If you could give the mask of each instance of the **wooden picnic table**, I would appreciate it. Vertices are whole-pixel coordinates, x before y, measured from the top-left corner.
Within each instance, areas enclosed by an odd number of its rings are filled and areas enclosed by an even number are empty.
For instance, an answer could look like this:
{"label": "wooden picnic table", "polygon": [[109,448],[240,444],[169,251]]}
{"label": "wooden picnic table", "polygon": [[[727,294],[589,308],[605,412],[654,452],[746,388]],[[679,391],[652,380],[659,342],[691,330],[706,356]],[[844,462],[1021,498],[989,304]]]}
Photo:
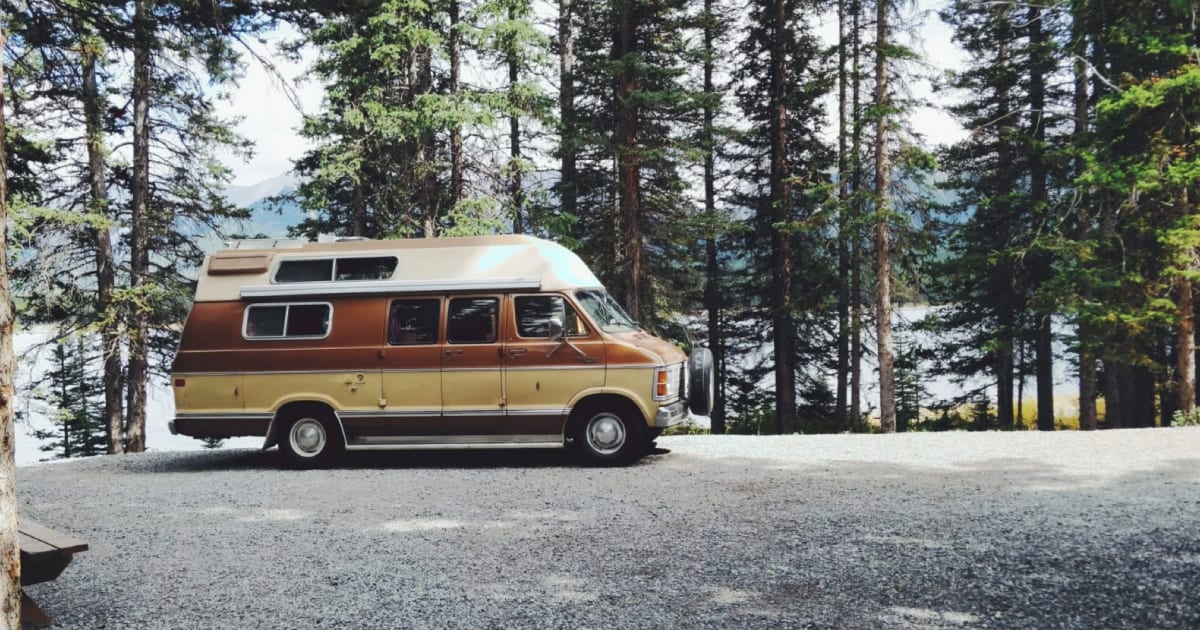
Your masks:
{"label": "wooden picnic table", "polygon": [[[56,579],[71,561],[74,554],[88,549],[87,543],[25,518],[19,517],[19,533],[21,564],[21,585],[26,586]],[[22,604],[21,615],[23,627],[44,628],[51,624],[50,620],[35,602],[22,591]]]}

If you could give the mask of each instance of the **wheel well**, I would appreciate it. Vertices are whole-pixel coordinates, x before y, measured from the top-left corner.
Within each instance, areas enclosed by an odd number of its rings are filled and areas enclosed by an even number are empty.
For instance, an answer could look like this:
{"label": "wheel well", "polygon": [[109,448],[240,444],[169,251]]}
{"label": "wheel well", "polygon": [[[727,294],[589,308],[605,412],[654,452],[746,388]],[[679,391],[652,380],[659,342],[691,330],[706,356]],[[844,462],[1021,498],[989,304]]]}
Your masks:
{"label": "wheel well", "polygon": [[327,403],[312,401],[294,401],[281,406],[276,412],[271,421],[269,430],[263,449],[269,448],[278,443],[278,437],[281,426],[286,419],[308,414],[318,418],[322,416],[332,418],[337,424],[344,444],[345,442],[345,433],[339,417],[333,409]]}
{"label": "wheel well", "polygon": [[622,408],[635,418],[639,418],[645,423],[645,418],[640,409],[633,401],[626,397],[618,394],[594,394],[579,400],[572,408],[565,430],[565,436],[568,440],[573,438],[579,423],[584,420],[584,413],[589,409],[604,406],[614,406]]}

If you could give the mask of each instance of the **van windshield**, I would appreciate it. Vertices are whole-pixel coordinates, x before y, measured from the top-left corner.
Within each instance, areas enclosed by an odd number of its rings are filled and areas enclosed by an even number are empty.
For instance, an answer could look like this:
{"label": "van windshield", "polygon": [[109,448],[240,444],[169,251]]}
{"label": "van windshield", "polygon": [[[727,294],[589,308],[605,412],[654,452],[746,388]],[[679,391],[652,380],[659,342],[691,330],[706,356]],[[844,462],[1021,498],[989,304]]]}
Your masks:
{"label": "van windshield", "polygon": [[606,332],[618,332],[638,329],[637,325],[622,308],[605,290],[580,290],[575,292],[575,296],[578,302],[600,328]]}

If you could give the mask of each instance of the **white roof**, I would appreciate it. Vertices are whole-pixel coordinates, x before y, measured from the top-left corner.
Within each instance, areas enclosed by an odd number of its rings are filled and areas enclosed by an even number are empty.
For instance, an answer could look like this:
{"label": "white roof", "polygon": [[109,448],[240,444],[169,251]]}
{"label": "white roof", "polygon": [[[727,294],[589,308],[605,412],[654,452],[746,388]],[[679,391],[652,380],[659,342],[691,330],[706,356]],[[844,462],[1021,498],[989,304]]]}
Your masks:
{"label": "white roof", "polygon": [[[237,248],[216,253],[206,258],[196,293],[195,301],[227,301],[256,297],[273,297],[512,289],[554,291],[603,287],[598,279],[576,254],[555,242],[524,235],[388,240],[360,240],[330,243],[305,243],[297,247]],[[273,283],[272,278],[280,260],[374,256],[396,256],[396,269],[391,279],[371,280]]]}

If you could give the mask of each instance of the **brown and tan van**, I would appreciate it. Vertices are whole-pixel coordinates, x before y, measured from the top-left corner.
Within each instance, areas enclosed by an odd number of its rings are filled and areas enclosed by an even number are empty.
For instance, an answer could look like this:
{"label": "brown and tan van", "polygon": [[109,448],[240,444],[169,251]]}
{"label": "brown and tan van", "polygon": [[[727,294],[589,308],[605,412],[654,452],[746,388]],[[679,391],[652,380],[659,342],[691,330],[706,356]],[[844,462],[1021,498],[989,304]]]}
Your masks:
{"label": "brown and tan van", "polygon": [[689,359],[676,347],[645,332],[626,315],[580,258],[560,245],[535,237],[516,236],[311,243],[288,242],[246,243],[214,254],[205,261],[172,370],[176,409],[171,432],[200,438],[265,435],[264,449],[277,444],[290,462],[300,466],[324,466],[346,449],[578,448],[590,461],[603,464],[629,462],[639,457],[663,428],[683,421],[689,412],[706,415],[713,396],[712,354],[700,348]]}

